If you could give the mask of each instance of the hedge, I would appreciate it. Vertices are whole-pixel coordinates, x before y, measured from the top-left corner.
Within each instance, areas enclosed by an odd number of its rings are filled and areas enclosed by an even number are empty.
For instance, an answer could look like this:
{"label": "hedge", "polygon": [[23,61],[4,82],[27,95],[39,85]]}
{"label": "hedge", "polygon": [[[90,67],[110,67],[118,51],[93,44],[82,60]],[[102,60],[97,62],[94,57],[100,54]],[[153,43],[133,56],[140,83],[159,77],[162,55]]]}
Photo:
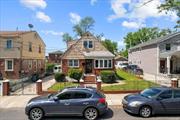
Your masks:
{"label": "hedge", "polygon": [[78,83],[82,75],[82,70],[80,69],[72,69],[74,68],[68,70],[68,75],[69,77],[74,79],[78,81]]}
{"label": "hedge", "polygon": [[64,82],[65,80],[65,74],[61,73],[55,73],[55,78],[56,82]]}
{"label": "hedge", "polygon": [[114,71],[108,70],[104,70],[100,72],[101,80],[105,83],[114,83],[116,80],[116,76]]}

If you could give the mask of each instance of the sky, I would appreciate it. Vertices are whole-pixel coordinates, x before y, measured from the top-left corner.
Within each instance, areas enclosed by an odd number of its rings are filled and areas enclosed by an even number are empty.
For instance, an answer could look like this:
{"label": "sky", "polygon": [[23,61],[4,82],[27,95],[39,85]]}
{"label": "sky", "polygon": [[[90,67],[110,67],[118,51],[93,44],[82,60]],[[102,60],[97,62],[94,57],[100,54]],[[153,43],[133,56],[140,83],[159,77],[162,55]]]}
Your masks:
{"label": "sky", "polygon": [[22,31],[24,30],[27,31],[29,30],[28,24],[33,24],[34,27],[33,30],[36,30],[44,41],[46,45],[46,53],[58,50],[66,51],[66,45],[61,38],[64,33],[69,33],[74,37],[76,37],[75,33],[73,32],[72,27],[85,17],[88,16],[92,17],[95,21],[95,26],[92,32],[96,34],[104,33],[104,38],[110,39],[118,43],[119,50],[124,48],[123,36],[124,38],[128,32],[133,32],[143,27],[173,28],[175,25],[178,18],[174,12],[170,12],[167,14],[164,12],[159,13],[157,8],[164,0],[154,0],[146,5],[142,5],[150,0],[0,0],[0,30],[13,31],[17,30]]}

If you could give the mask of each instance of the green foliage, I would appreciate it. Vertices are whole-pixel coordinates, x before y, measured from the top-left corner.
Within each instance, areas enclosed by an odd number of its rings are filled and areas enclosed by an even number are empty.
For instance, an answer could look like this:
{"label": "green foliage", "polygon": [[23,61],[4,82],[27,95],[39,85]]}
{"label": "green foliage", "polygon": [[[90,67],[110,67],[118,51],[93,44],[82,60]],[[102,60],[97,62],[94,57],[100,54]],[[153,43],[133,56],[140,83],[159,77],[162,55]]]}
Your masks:
{"label": "green foliage", "polygon": [[78,83],[82,75],[82,70],[80,69],[69,69],[68,71],[68,75],[69,77],[74,79],[78,81]]}
{"label": "green foliage", "polygon": [[[157,8],[161,11],[159,12],[165,11],[166,13],[166,15],[169,11],[173,11],[176,12],[178,17],[180,18],[180,1],[178,0],[165,0],[164,3],[163,3]],[[175,28],[180,28],[180,19],[177,20],[177,26],[176,24]]]}
{"label": "green foliage", "polygon": [[117,47],[117,42],[114,42],[108,39],[107,39],[103,41],[102,42],[102,43],[106,48],[107,49],[112,53],[114,54],[117,53],[118,48]]}
{"label": "green foliage", "polygon": [[128,50],[126,49],[124,50],[123,48],[120,52],[120,55],[126,58],[128,58]]}
{"label": "green foliage", "polygon": [[67,43],[68,41],[72,41],[74,39],[68,34],[70,33],[65,33],[62,35],[63,41]]}
{"label": "green foliage", "polygon": [[100,72],[100,74],[101,78],[104,83],[114,83],[116,80],[115,72],[110,70],[104,70]]}
{"label": "green foliage", "polygon": [[56,82],[61,82],[65,81],[65,74],[61,73],[57,73],[54,75],[55,77]]}
{"label": "green foliage", "polygon": [[80,19],[82,20],[77,24],[74,26],[73,27],[73,31],[77,34],[75,35],[81,36],[85,33],[91,30],[92,30],[93,27],[95,22],[93,18],[91,17],[85,17],[84,19]]}
{"label": "green foliage", "polygon": [[47,63],[46,66],[46,72],[49,73],[53,73],[53,71],[55,64]]}
{"label": "green foliage", "polygon": [[56,83],[49,88],[47,89],[50,91],[59,91],[64,89],[65,88],[69,87],[78,86],[79,84],[78,83],[68,82],[58,82]]}

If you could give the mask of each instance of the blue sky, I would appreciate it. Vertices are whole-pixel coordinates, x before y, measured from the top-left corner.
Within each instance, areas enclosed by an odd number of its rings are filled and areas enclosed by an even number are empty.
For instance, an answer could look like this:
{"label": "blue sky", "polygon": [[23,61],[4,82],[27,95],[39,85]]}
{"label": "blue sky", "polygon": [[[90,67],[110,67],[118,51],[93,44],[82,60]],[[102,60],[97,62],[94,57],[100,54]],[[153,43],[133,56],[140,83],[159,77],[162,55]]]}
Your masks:
{"label": "blue sky", "polygon": [[92,32],[96,34],[104,33],[104,37],[112,40],[118,42],[119,49],[123,48],[123,37],[129,32],[135,31],[140,28],[145,27],[173,28],[176,22],[177,18],[176,14],[172,12],[167,14],[163,13],[159,13],[157,7],[163,0],[156,0],[143,6],[142,4],[149,0],[0,0],[0,30],[16,30],[17,26],[19,30],[29,30],[28,25],[30,23],[34,25],[34,29],[38,32],[46,44],[46,53],[57,50],[65,50],[66,46],[61,37],[63,33],[67,32],[74,36],[75,36],[72,30],[72,26],[77,23],[83,18],[87,16],[93,17],[95,21],[95,26]]}

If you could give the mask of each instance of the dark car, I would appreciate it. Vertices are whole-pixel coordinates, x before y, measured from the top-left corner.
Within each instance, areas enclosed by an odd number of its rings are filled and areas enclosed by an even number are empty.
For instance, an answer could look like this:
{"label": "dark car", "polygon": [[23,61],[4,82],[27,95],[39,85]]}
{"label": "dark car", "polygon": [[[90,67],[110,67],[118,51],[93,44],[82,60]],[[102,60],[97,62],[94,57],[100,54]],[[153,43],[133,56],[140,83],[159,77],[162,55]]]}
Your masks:
{"label": "dark car", "polygon": [[126,69],[130,72],[137,75],[143,75],[143,71],[139,66],[132,64],[130,65],[128,65]]}
{"label": "dark car", "polygon": [[40,120],[45,116],[83,116],[87,119],[90,120],[94,120],[100,115],[104,114],[107,110],[108,109],[106,99],[105,101],[105,96],[94,88],[86,87],[70,87],[72,88],[67,88],[56,94],[51,94],[46,96],[42,96],[36,97],[30,100],[27,105],[25,109],[26,114],[28,115],[31,120]]}
{"label": "dark car", "polygon": [[122,101],[123,107],[126,112],[134,114],[138,114],[143,117],[150,117],[151,115],[158,114],[176,114],[180,115],[180,89],[178,88],[159,87],[155,88],[152,88],[146,89],[139,94],[134,94],[126,96],[124,98]]}

